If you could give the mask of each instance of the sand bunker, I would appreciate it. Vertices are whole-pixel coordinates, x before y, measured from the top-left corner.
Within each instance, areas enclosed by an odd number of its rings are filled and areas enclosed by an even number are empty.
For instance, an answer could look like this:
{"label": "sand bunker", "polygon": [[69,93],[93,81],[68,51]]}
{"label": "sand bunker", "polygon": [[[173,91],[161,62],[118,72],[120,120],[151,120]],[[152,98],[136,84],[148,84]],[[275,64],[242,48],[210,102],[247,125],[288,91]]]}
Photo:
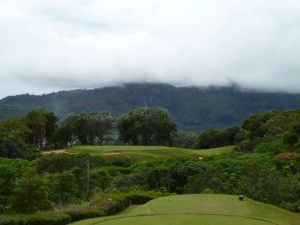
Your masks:
{"label": "sand bunker", "polygon": [[204,155],[194,154],[193,157],[194,157],[199,160],[200,160],[204,159],[205,156]]}
{"label": "sand bunker", "polygon": [[103,155],[119,155],[123,153],[120,151],[114,150],[116,151],[111,151],[103,153]]}
{"label": "sand bunker", "polygon": [[67,150],[69,149],[58,149],[58,150],[44,151],[43,154],[49,154],[53,153],[58,154],[68,153]]}

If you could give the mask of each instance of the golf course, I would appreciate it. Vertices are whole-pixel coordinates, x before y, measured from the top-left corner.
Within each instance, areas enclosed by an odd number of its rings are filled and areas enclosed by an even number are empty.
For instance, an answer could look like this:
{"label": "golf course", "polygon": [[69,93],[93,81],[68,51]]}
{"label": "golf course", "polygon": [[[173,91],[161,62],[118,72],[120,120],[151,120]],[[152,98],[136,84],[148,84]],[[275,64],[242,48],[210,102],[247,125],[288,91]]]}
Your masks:
{"label": "golf course", "polygon": [[142,160],[152,159],[158,157],[180,157],[185,156],[189,157],[189,156],[201,159],[208,156],[216,155],[226,153],[233,151],[233,146],[229,146],[217,148],[199,150],[195,150],[183,148],[170,147],[160,146],[95,146],[83,145],[81,146],[76,146],[69,148],[60,150],[48,151],[45,153],[68,153],[72,154],[81,153],[85,153],[89,154],[93,156],[99,156],[106,157],[110,158],[123,156],[127,156],[133,159]]}
{"label": "golf course", "polygon": [[73,225],[127,225],[131,224],[148,225],[165,225],[169,224],[176,225],[217,225],[221,224],[226,225],[269,225],[273,224],[280,225],[299,225],[300,219],[300,215],[288,211],[280,208],[263,203],[257,202],[247,198],[242,201],[238,200],[238,196],[232,195],[206,194],[195,194],[191,195],[179,195],[157,198],[143,205],[137,206],[135,205],[131,206],[121,213],[114,216],[102,217],[80,221],[70,224]]}

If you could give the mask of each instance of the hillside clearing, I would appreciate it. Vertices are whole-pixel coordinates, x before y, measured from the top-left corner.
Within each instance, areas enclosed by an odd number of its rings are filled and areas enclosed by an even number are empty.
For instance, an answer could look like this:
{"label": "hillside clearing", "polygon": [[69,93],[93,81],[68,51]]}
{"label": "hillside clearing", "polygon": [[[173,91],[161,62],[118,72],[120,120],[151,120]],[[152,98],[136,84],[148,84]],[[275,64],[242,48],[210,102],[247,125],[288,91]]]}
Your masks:
{"label": "hillside clearing", "polygon": [[171,157],[190,156],[194,157],[198,159],[202,159],[207,156],[217,155],[219,154],[228,153],[233,150],[233,146],[229,146],[202,150],[195,150],[182,148],[159,146],[77,146],[70,148],[43,152],[46,154],[55,153],[59,154],[60,153],[87,153],[93,156],[113,157],[126,156],[136,159],[151,159],[157,157]]}

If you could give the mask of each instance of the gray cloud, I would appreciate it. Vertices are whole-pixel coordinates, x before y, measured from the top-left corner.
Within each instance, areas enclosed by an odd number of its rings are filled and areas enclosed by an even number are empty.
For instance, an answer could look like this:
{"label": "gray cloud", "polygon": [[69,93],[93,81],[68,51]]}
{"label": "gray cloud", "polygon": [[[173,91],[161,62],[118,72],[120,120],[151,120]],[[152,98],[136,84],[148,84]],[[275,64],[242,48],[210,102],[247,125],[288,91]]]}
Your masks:
{"label": "gray cloud", "polygon": [[108,0],[1,0],[0,8],[0,97],[27,92],[38,93],[77,88],[90,88],[123,83],[144,81],[153,82],[165,82],[181,86],[196,85],[200,86],[238,84],[242,87],[270,91],[300,92],[300,13],[300,2],[295,0],[288,0],[284,2],[277,0],[253,0],[249,1],[231,0],[150,0]]}

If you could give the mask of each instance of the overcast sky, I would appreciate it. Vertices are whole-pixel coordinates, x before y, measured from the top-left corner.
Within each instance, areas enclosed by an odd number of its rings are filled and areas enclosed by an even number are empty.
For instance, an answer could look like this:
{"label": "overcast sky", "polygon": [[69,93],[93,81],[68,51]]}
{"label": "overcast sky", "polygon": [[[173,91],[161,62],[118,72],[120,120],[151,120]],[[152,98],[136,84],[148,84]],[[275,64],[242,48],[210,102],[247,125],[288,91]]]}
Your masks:
{"label": "overcast sky", "polygon": [[119,84],[126,82],[163,82],[181,86],[196,85],[200,86],[238,84],[244,87],[273,91],[300,92],[300,0],[135,0],[0,0],[0,97],[24,93],[46,93],[63,89],[90,88]]}

